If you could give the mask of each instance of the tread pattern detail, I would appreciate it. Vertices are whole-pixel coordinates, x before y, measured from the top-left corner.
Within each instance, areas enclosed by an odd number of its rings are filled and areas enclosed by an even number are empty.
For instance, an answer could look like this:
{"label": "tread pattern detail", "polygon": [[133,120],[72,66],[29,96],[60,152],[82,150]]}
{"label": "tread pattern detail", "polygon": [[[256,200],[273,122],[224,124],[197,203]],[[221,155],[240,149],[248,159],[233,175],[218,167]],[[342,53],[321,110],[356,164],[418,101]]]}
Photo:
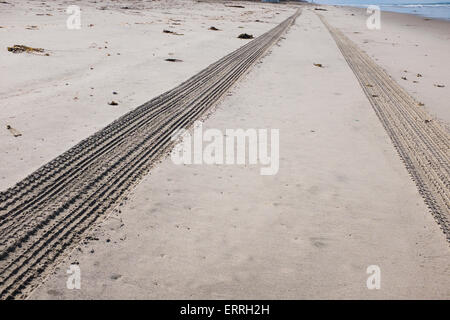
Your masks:
{"label": "tread pattern detail", "polygon": [[300,14],[299,9],[296,13],[269,31],[219,60],[175,88],[134,109],[48,163],[9,189],[0,193],[0,299],[10,299],[25,298],[51,270],[83,237],[83,233],[113,209],[160,158],[172,148],[171,135],[176,129],[189,127],[215,104],[224,94],[288,29]]}
{"label": "tread pattern detail", "polygon": [[448,241],[450,241],[450,141],[450,137],[447,131],[424,110],[415,99],[411,96],[365,53],[360,49],[338,29],[330,25],[322,15],[318,14],[321,20],[329,31],[350,67],[353,71],[379,119],[383,125],[398,153],[435,219],[443,231]]}

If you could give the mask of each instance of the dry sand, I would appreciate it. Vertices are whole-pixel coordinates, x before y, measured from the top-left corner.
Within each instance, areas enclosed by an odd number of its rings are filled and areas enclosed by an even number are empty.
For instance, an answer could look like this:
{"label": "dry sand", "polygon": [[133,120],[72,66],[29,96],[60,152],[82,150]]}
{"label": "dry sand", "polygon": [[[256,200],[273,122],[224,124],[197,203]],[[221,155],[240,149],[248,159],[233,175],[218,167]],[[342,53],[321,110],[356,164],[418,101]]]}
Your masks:
{"label": "dry sand", "polygon": [[[388,12],[381,12],[381,30],[369,30],[366,26],[367,15],[364,9],[327,6],[328,11],[321,12],[333,26],[338,28],[376,61],[381,66],[403,87],[418,100],[425,104],[424,108],[450,130],[450,110],[448,101],[450,101],[450,85],[449,81],[450,65],[448,60],[450,49],[450,21],[435,20],[412,15]],[[445,85],[443,88],[434,85]]]}
{"label": "dry sand", "polygon": [[[138,186],[126,204],[91,233],[97,240],[78,248],[30,298],[36,299],[125,298],[256,298],[364,298],[450,298],[450,250],[444,236],[430,214],[367,99],[330,35],[313,10],[306,9],[283,41],[244,78],[204,124],[205,128],[278,128],[280,132],[280,172],[274,176],[260,176],[258,166],[177,166],[168,158],[155,168]],[[1,97],[7,106],[1,115],[24,132],[23,137],[13,138],[7,131],[1,138],[3,150],[11,150],[3,157],[9,167],[1,167],[5,187],[27,174],[42,163],[121,114],[174,85],[241,44],[235,37],[240,22],[235,11],[216,12],[218,4],[194,4],[188,12],[170,7],[150,12],[155,18],[166,19],[165,10],[175,11],[196,32],[187,42],[159,32],[168,22],[147,26],[155,38],[154,44],[142,41],[147,34],[140,27],[103,37],[125,52],[132,38],[141,49],[119,56],[117,70],[101,59],[107,59],[97,53],[102,74],[90,75],[89,43],[99,40],[84,35],[77,41],[86,41],[85,47],[74,41],[71,46],[84,48],[86,62],[80,58],[79,70],[65,71],[75,89],[65,88],[59,75],[37,78],[30,83],[26,94],[18,92],[27,76],[14,80]],[[379,43],[383,35],[365,30],[363,35],[350,33],[365,28],[364,16],[356,9],[355,16],[345,15],[355,9],[331,9],[324,15],[374,57],[395,79],[403,70],[424,75],[414,92],[409,82],[400,82],[442,121],[448,121],[448,88],[435,88],[431,83],[448,81],[448,74],[432,66],[449,67],[440,49],[450,44],[438,34],[418,36],[415,31],[425,24],[448,28],[449,24],[402,15],[387,14],[382,24],[391,27],[390,35],[399,35],[396,46]],[[272,24],[248,23],[246,31],[258,35],[294,11],[284,6],[264,12],[265,5],[244,3],[259,11],[258,17],[273,16]],[[66,270],[72,262],[79,262],[82,274],[82,290],[66,290]],[[380,265],[382,277],[381,290],[368,290],[366,268],[370,265]],[[91,84],[98,85],[99,97],[73,102],[68,92],[86,95]],[[409,50],[410,39],[433,54],[433,61],[416,59],[419,51]],[[106,104],[113,89],[127,96],[116,110]],[[161,62],[168,52],[175,52],[185,63],[167,65]],[[111,10],[111,16],[130,23],[139,17]],[[226,15],[230,17],[198,26],[202,16]],[[226,31],[220,34],[205,30],[211,24]],[[416,29],[403,27],[411,18],[416,22]],[[31,153],[32,148],[44,134],[43,144]],[[142,52],[152,52],[152,47],[158,56],[143,57]],[[26,44],[52,48],[48,42]],[[350,18],[362,22],[361,27],[353,27]],[[58,59],[52,56],[25,59]],[[315,67],[312,63],[322,63],[326,68]],[[61,66],[69,61],[60,57]]]}
{"label": "dry sand", "polygon": [[[11,1],[9,5],[0,3],[0,69],[0,154],[2,164],[0,168],[0,190],[6,189],[52,159],[128,111],[175,86],[248,41],[236,38],[240,33],[245,32],[258,36],[273,27],[291,14],[293,9],[282,7],[273,11],[271,6],[249,3],[243,8],[231,8],[219,3],[197,3],[189,1],[129,1],[118,3],[114,1],[76,1],[81,10],[82,29],[78,30],[67,30],[66,20],[69,16],[65,11],[69,3],[61,1]],[[13,54],[5,49],[16,44],[47,49],[50,56],[27,54]],[[7,124],[22,133],[22,137],[15,137],[6,128]],[[182,63],[166,62],[166,58],[181,59]],[[166,34],[162,30],[170,30],[184,35]],[[26,26],[37,26],[37,30],[29,30]],[[207,30],[213,25],[221,31]],[[112,101],[118,102],[117,106],[107,105]],[[120,9],[125,6],[141,9]]]}

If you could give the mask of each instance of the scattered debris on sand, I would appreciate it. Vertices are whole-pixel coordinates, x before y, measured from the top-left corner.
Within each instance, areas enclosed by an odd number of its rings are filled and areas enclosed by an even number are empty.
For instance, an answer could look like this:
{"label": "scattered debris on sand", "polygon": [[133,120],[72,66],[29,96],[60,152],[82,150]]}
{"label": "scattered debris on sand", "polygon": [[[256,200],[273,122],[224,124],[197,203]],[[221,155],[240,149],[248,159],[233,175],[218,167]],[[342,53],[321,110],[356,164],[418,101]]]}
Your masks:
{"label": "scattered debris on sand", "polygon": [[13,128],[10,125],[6,125],[6,129],[10,131],[10,132],[14,137],[18,137],[23,135],[17,130]]}
{"label": "scattered debris on sand", "polygon": [[221,30],[217,28],[213,26],[212,26],[208,29],[214,31],[218,31]]}
{"label": "scattered debris on sand", "polygon": [[324,66],[320,63],[313,63],[313,65],[317,67],[324,68]]}
{"label": "scattered debris on sand", "polygon": [[446,86],[442,84],[434,84],[434,86],[439,88],[443,88]]}
{"label": "scattered debris on sand", "polygon": [[421,102],[419,102],[418,105],[420,106],[424,106],[425,104]]}
{"label": "scattered debris on sand", "polygon": [[407,80],[407,77],[404,76],[400,78],[403,80]]}
{"label": "scattered debris on sand", "polygon": [[246,8],[244,6],[238,5],[226,5],[226,7],[242,8]]}
{"label": "scattered debris on sand", "polygon": [[164,28],[163,33],[166,33],[176,35],[184,35],[173,31],[172,31],[165,29]]}
{"label": "scattered debris on sand", "polygon": [[109,277],[113,280],[116,280],[122,277],[121,275],[117,274],[113,274]]}
{"label": "scattered debris on sand", "polygon": [[117,102],[113,100],[113,101],[107,103],[112,106],[116,106],[119,104]]}
{"label": "scattered debris on sand", "polygon": [[[22,53],[24,52],[29,53],[42,54],[46,51],[44,49],[40,48],[36,48],[30,47],[23,45],[14,45],[13,47],[9,47],[6,49],[10,52],[15,53]],[[44,55],[48,56],[50,54],[46,53]]]}
{"label": "scattered debris on sand", "polygon": [[313,10],[324,11],[329,11],[327,9],[323,8],[316,8]]}
{"label": "scattered debris on sand", "polygon": [[38,30],[39,29],[38,26],[34,25],[30,25],[25,28],[28,30]]}
{"label": "scattered debris on sand", "polygon": [[238,38],[243,39],[252,39],[254,38],[253,35],[245,33],[243,33],[239,35]]}
{"label": "scattered debris on sand", "polygon": [[415,76],[419,77],[422,77],[422,74],[419,73]]}
{"label": "scattered debris on sand", "polygon": [[178,59],[174,58],[166,58],[165,61],[174,62],[182,62],[183,60]]}

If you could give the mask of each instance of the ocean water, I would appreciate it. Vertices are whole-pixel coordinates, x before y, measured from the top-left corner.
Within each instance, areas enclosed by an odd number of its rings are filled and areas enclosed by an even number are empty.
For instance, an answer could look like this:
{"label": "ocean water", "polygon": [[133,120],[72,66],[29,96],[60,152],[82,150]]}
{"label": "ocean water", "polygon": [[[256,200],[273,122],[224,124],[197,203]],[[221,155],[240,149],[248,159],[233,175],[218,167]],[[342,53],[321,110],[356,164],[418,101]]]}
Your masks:
{"label": "ocean water", "polygon": [[379,5],[381,10],[386,11],[414,14],[426,17],[440,19],[450,20],[450,2],[437,2],[434,0],[411,1],[392,0],[394,1],[372,0],[317,0],[309,2],[324,4],[345,5],[359,7],[366,7],[370,5]]}

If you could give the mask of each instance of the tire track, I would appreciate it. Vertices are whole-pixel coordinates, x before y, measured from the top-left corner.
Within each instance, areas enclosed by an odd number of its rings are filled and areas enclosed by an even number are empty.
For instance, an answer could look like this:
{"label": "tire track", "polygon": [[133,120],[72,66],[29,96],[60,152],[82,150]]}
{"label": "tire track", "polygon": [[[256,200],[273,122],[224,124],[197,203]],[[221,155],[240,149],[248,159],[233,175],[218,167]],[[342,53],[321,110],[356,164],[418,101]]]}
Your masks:
{"label": "tire track", "polygon": [[450,242],[450,135],[420,107],[418,102],[412,97],[399,85],[378,65],[339,30],[331,26],[322,15],[318,14],[323,23],[329,31],[347,62],[359,81],[375,112],[382,123],[396,149],[434,217],[446,236]]}
{"label": "tire track", "polygon": [[84,232],[92,226],[98,218],[104,216],[113,209],[158,160],[172,148],[173,144],[170,138],[175,130],[188,127],[218,101],[223,94],[273,45],[295,20],[301,12],[300,10],[271,30],[226,56],[172,90],[167,92],[136,108],[42,167],[14,186],[0,194],[0,299],[24,298],[63,256],[69,250],[81,240]]}
{"label": "tire track", "polygon": [[[198,75],[190,79],[196,80],[195,86],[186,88],[179,89],[178,87],[171,91],[172,94],[163,93],[164,99],[162,101],[166,102],[163,106],[158,96],[159,101],[152,104],[153,100],[138,108],[133,111],[94,135],[100,137],[96,140],[91,136],[67,152],[51,162],[52,166],[55,170],[48,170],[46,165],[19,183],[14,187],[0,194],[0,198],[4,203],[0,202],[0,213],[8,209],[8,217],[11,218],[11,211],[21,209],[34,198],[37,188],[46,190],[46,194],[48,190],[44,182],[54,184],[59,182],[56,178],[48,181],[49,178],[53,177],[59,168],[54,167],[62,167],[62,170],[67,169],[66,174],[71,174],[79,169],[74,166],[76,164],[80,167],[87,165],[91,162],[105,150],[128,138],[126,134],[132,134],[136,129],[152,120],[153,116],[156,112],[156,115],[184,99],[194,95],[198,89],[200,80],[205,81],[210,80],[205,76],[196,79]],[[239,55],[244,53],[244,50],[230,54],[221,60],[225,62]],[[215,63],[208,71],[209,78],[218,75],[211,71],[219,71]],[[245,46],[241,49],[249,50],[256,44],[250,43]],[[4,216],[0,215],[0,228],[4,222]],[[19,198],[19,203],[15,208],[10,209]],[[104,140],[109,138],[114,140],[103,144]],[[75,163],[76,159],[80,158],[84,156],[80,163]],[[171,104],[167,104],[168,99],[175,99]],[[95,152],[90,152],[95,148],[102,148]],[[228,65],[219,64],[222,69]],[[149,106],[157,110],[149,110]],[[131,121],[138,123],[131,125]],[[62,175],[56,175],[60,179]],[[193,81],[188,80],[188,84]]]}
{"label": "tire track", "polygon": [[[54,183],[45,189],[45,194],[39,197],[28,199],[30,201],[22,201],[20,204],[26,203],[25,208],[23,206],[19,206],[20,211],[18,211],[16,207],[9,211],[8,219],[5,219],[0,225],[1,226],[5,224],[9,221],[9,225],[3,226],[2,230],[10,238],[16,236],[12,232],[12,228],[23,229],[24,225],[20,223],[26,215],[27,211],[34,210],[41,208],[39,206],[45,205],[44,199],[45,200],[52,196],[57,195],[64,188],[73,188],[73,185],[69,184],[76,179],[73,176],[68,179],[64,176],[60,176],[59,179],[63,181],[58,184]],[[130,133],[133,137],[126,136],[121,132],[122,140],[126,138],[125,143],[128,143],[130,149],[134,143],[134,136],[141,133],[146,127],[140,122],[140,127],[136,129],[137,132]],[[116,153],[116,151],[113,147],[117,147],[117,143],[110,146],[110,154],[106,154],[100,153],[100,155],[93,153],[91,158],[99,157],[98,162],[111,156],[111,153]],[[156,121],[160,122],[165,120],[166,114],[164,113],[159,113],[159,114],[149,117],[151,119],[146,119],[145,123],[147,123],[151,120],[154,125]],[[182,110],[186,107],[185,102],[192,98],[192,94],[190,92],[189,95],[184,97],[181,101],[177,100],[176,110]],[[72,166],[71,170],[66,173],[69,174],[75,172],[78,176],[90,168],[88,166],[83,169],[73,166]],[[198,95],[198,89],[192,92]],[[0,244],[2,244],[1,239],[1,233],[0,236]],[[228,68],[226,71],[228,72],[230,66],[227,66]],[[232,64],[231,67],[235,67],[235,64]],[[223,68],[220,72],[224,72]],[[222,78],[222,73],[219,74]],[[89,158],[90,162],[93,160]]]}

